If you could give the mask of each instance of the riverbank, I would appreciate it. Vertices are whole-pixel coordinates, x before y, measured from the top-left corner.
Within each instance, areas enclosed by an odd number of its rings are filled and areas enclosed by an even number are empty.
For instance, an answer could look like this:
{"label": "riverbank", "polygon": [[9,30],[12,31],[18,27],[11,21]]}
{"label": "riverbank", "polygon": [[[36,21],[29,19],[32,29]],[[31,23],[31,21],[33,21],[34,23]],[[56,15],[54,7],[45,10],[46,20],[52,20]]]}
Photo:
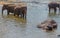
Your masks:
{"label": "riverbank", "polygon": [[18,5],[27,6],[27,4],[25,3],[21,3],[23,2],[19,3],[7,2],[2,1],[1,0],[0,5],[7,4],[13,4]]}

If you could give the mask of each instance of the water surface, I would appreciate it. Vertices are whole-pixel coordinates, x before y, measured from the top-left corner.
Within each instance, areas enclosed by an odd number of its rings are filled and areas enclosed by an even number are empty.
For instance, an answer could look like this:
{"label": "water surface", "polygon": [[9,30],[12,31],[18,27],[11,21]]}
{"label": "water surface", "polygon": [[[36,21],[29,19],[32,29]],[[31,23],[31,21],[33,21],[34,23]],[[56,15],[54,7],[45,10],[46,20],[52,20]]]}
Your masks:
{"label": "water surface", "polygon": [[[60,15],[59,15],[57,10],[57,14],[49,14],[48,9],[48,8],[47,4],[40,4],[28,3],[27,6],[27,18],[28,19],[24,20],[21,18],[16,17],[18,16],[13,16],[13,14],[11,14],[8,16],[7,17],[7,13],[5,9],[4,13],[2,17],[1,12],[2,6],[0,6],[0,38],[58,38],[57,35],[60,34],[59,31],[60,33],[60,20],[59,22],[60,18]],[[51,32],[47,32],[41,29],[38,29],[37,26],[38,24],[47,19],[49,18],[52,18],[53,19],[57,22],[58,26],[59,27],[55,30]]]}

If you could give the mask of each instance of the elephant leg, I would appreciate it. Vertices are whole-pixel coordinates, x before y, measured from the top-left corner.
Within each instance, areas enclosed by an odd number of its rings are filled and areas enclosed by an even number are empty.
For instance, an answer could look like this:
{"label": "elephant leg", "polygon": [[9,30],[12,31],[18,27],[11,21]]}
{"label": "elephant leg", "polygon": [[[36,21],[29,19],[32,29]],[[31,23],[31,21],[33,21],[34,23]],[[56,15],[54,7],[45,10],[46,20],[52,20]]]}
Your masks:
{"label": "elephant leg", "polygon": [[50,13],[50,9],[52,8],[49,8],[49,15]]}
{"label": "elephant leg", "polygon": [[23,17],[23,19],[26,19],[26,14],[24,12]]}
{"label": "elephant leg", "polygon": [[24,12],[20,11],[19,16],[20,14],[22,19],[23,17],[23,13]]}
{"label": "elephant leg", "polygon": [[9,11],[7,11],[7,15],[9,15]]}
{"label": "elephant leg", "polygon": [[15,17],[15,12],[14,15]]}
{"label": "elephant leg", "polygon": [[25,20],[26,18],[27,12],[25,10],[25,14],[24,12]]}
{"label": "elephant leg", "polygon": [[54,10],[55,15],[57,10],[55,7]]}
{"label": "elephant leg", "polygon": [[19,16],[19,14],[16,15]]}
{"label": "elephant leg", "polygon": [[26,13],[25,15],[25,20],[26,18]]}
{"label": "elephant leg", "polygon": [[23,17],[25,20],[26,18],[26,10],[24,10],[22,11]]}
{"label": "elephant leg", "polygon": [[20,12],[21,17],[24,19],[25,15],[24,14],[24,10],[21,9]]}
{"label": "elephant leg", "polygon": [[14,10],[14,17],[16,13]]}
{"label": "elephant leg", "polygon": [[2,16],[3,14],[3,9],[2,11]]}
{"label": "elephant leg", "polygon": [[17,15],[17,10],[15,8],[14,12],[14,16]]}
{"label": "elephant leg", "polygon": [[26,20],[27,11],[26,9],[24,15],[25,13],[25,18]]}
{"label": "elephant leg", "polygon": [[25,15],[23,13],[23,18],[25,18]]}
{"label": "elephant leg", "polygon": [[59,14],[60,12],[60,3],[58,9],[59,7]]}

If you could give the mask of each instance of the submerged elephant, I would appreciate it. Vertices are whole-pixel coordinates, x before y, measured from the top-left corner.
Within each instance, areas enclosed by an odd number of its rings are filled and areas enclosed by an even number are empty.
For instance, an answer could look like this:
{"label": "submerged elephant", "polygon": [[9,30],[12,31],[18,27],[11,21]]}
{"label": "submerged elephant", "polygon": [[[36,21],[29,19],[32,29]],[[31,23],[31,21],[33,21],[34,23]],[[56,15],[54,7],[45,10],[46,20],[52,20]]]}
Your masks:
{"label": "submerged elephant", "polygon": [[49,19],[47,20],[46,20],[37,26],[39,28],[45,29],[46,30],[51,30],[57,28],[57,24],[54,20],[50,19]]}
{"label": "submerged elephant", "polygon": [[14,11],[14,16],[17,15],[17,16],[21,15],[21,17],[26,18],[27,11],[27,7],[16,7]]}
{"label": "submerged elephant", "polygon": [[60,12],[60,4],[55,2],[52,2],[48,4],[49,12],[50,14],[50,10],[53,9],[54,9],[55,14],[57,10],[57,6],[58,7]]}
{"label": "submerged elephant", "polygon": [[11,13],[15,13],[14,12],[15,5],[13,4],[4,4],[2,8],[2,14],[3,16],[3,11],[6,10],[7,10],[7,14],[8,16],[11,11]]}

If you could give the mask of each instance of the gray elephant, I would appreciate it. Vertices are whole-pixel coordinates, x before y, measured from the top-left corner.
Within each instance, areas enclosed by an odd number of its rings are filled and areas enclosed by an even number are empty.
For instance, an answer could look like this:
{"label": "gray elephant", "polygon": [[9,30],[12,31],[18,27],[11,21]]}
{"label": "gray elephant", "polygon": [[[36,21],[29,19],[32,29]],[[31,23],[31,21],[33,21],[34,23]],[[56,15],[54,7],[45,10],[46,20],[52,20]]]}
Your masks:
{"label": "gray elephant", "polygon": [[37,26],[39,28],[41,28],[47,30],[52,30],[56,28],[57,28],[57,22],[56,24],[55,20],[49,19],[47,20],[46,20]]}
{"label": "gray elephant", "polygon": [[55,2],[51,2],[48,4],[49,12],[50,14],[50,10],[53,9],[54,9],[54,13],[56,13],[58,7],[59,9],[59,13],[60,11],[60,4]]}
{"label": "gray elephant", "polygon": [[4,4],[2,8],[2,14],[3,16],[3,11],[6,10],[7,10],[7,14],[8,16],[11,11],[11,13],[15,13],[14,12],[15,5],[13,4]]}
{"label": "gray elephant", "polygon": [[27,8],[28,7],[16,7],[14,10],[14,16],[17,15],[17,16],[22,15],[20,16],[26,19],[27,9]]}

